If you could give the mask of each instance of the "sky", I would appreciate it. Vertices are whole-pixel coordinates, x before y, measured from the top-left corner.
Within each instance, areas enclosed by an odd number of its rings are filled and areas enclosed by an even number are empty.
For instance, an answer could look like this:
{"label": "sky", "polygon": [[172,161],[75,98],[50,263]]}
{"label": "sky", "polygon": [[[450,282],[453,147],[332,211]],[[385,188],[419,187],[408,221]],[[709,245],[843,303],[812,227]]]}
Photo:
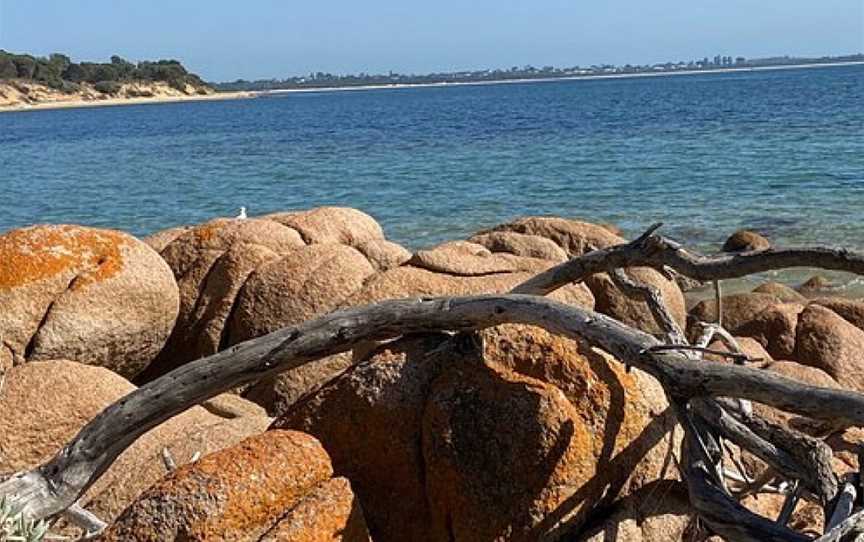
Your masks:
{"label": "sky", "polygon": [[134,61],[175,57],[208,81],[289,77],[320,71],[334,73],[418,73],[531,65],[638,64],[695,59],[718,54],[753,58],[778,55],[815,56],[864,52],[864,0],[425,0],[142,0],[0,0],[0,49],[43,55],[62,51],[76,60],[106,61],[114,53]]}

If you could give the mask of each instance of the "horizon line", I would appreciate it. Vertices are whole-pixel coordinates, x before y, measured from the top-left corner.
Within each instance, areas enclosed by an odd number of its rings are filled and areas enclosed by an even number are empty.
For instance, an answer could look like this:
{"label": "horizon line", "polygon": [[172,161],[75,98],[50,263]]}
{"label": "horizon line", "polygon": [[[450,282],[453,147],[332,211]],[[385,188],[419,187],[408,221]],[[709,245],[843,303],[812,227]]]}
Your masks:
{"label": "horizon line", "polygon": [[[364,71],[333,73],[316,70],[306,74],[299,74],[287,75],[280,78],[275,76],[251,79],[239,77],[235,79],[218,81],[214,79],[206,78],[208,82],[220,84],[242,81],[248,82],[281,81],[306,77],[311,74],[323,73],[329,75],[338,77],[359,76],[383,76],[388,74],[417,77],[463,73],[493,72],[497,71],[504,72],[510,71],[513,67],[517,67],[521,70],[527,68],[541,69],[548,67],[555,69],[581,69],[593,67],[623,67],[630,66],[635,68],[656,66],[660,65],[696,62],[713,57],[703,56],[696,59],[634,64],[630,63],[620,64],[601,63],[577,64],[567,67],[561,67],[550,64],[546,64],[539,67],[529,64],[507,68],[467,68],[444,70],[435,70],[423,72],[403,72],[391,70],[376,73]],[[860,51],[809,56],[781,55],[759,56],[748,57],[741,55],[713,55],[722,57],[743,58],[748,62],[778,59],[784,59],[808,61],[864,55],[864,49]]]}

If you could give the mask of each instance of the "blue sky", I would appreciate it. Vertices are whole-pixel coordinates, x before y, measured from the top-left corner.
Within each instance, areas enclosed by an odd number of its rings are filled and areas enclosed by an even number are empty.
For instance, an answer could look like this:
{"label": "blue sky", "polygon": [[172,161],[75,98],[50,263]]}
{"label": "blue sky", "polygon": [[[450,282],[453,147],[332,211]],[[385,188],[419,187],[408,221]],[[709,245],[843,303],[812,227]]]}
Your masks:
{"label": "blue sky", "polygon": [[209,80],[250,79],[299,75],[315,71],[342,73],[399,71],[404,73],[524,65],[572,65],[646,63],[717,55],[748,56],[839,54],[864,51],[864,0],[538,0],[281,0],[144,0],[0,0],[0,48],[42,55],[61,50],[77,60],[105,60],[114,53],[133,60],[176,57]]}

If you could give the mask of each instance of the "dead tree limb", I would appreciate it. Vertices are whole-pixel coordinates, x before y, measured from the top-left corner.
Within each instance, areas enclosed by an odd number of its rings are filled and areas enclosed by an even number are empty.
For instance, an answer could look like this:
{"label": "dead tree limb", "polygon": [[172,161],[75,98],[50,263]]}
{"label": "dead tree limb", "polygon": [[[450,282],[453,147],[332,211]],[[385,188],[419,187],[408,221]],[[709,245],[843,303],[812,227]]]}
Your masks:
{"label": "dead tree limb", "polygon": [[739,366],[694,361],[674,352],[647,353],[659,341],[602,314],[534,296],[504,295],[391,301],[341,311],[240,344],[212,356],[189,363],[135,390],[96,416],[55,457],[37,469],[16,475],[0,484],[0,496],[7,496],[33,518],[46,518],[66,510],[111,464],[115,458],[145,432],[184,410],[224,391],[344,351],[367,340],[383,340],[407,334],[444,330],[463,331],[480,329],[506,323],[531,324],[568,337],[582,338],[657,378],[673,397],[685,398],[714,396],[743,397],[803,415],[829,419],[844,418],[852,425],[864,425],[864,396],[852,392],[808,386],[776,374]]}
{"label": "dead tree limb", "polygon": [[[687,344],[656,290],[634,283],[620,268],[646,266],[666,272],[668,268],[700,281],[712,281],[787,267],[812,266],[864,274],[864,256],[843,250],[815,249],[766,251],[714,257],[696,255],[654,232],[657,225],[631,243],[592,252],[559,265],[519,285],[511,295],[385,301],[375,305],[344,310],[240,344],[212,356],[191,362],[137,389],[93,418],[56,456],[42,466],[0,482],[0,496],[6,496],[33,519],[46,518],[67,510],[128,446],[148,430],[188,408],[222,392],[376,340],[386,340],[408,334],[441,331],[470,331],[507,323],[531,324],[567,337],[583,339],[658,379],[673,404],[688,405],[701,398],[709,403],[718,397],[754,400],[785,411],[813,418],[864,426],[864,394],[809,386],[770,372],[740,366],[705,362],[677,351],[657,350],[663,344],[653,337],[601,314],[538,297],[594,273],[610,272],[621,288],[642,296],[672,343]],[[685,428],[688,456],[685,468],[692,501],[698,513],[714,531],[734,541],[770,540],[797,542],[810,539],[748,511],[727,494],[716,460],[706,446],[716,439],[713,430],[696,416]],[[803,472],[797,455],[788,461],[768,439],[749,428],[747,446],[765,449],[764,455],[824,496],[831,492]]]}
{"label": "dead tree limb", "polygon": [[617,268],[634,267],[670,268],[687,277],[706,282],[724,279],[739,278],[753,274],[772,270],[801,267],[809,267],[848,272],[864,276],[864,254],[842,249],[833,249],[821,247],[794,249],[770,249],[758,252],[707,256],[688,251],[676,242],[650,231],[629,243],[590,252],[554,267],[533,277],[514,289],[513,293],[545,295],[567,284],[580,281],[593,274],[607,272]]}
{"label": "dead tree limb", "polygon": [[837,498],[834,508],[830,515],[826,515],[827,520],[825,530],[829,532],[851,516],[853,509],[853,505],[857,495],[854,485],[846,482],[843,487]]}
{"label": "dead tree limb", "polygon": [[64,516],[74,524],[84,529],[85,533],[82,540],[88,540],[94,537],[103,531],[108,525],[95,515],[85,509],[80,505],[76,503],[64,511]]}
{"label": "dead tree limb", "polygon": [[737,445],[751,452],[778,472],[792,480],[801,480],[805,488],[818,496],[823,504],[833,499],[837,495],[838,484],[833,472],[824,473],[824,468],[816,468],[810,463],[801,459],[781,446],[759,434],[727,412],[716,401],[696,400],[693,403],[694,410],[725,438]]}
{"label": "dead tree limb", "polygon": [[691,503],[698,512],[701,519],[716,533],[728,540],[739,542],[811,542],[810,538],[775,522],[755,514],[742,506],[713,483],[709,467],[701,459],[694,457],[693,448],[698,445],[693,434],[686,432],[684,456],[686,465],[685,476],[691,498]]}
{"label": "dead tree limb", "polygon": [[814,542],[839,542],[849,536],[858,533],[864,532],[864,508],[855,513],[827,532],[821,537],[817,538]]}
{"label": "dead tree limb", "polygon": [[781,525],[787,525],[800,499],[802,489],[799,480],[794,480],[792,489],[787,494],[780,512],[776,521]]}
{"label": "dead tree limb", "polygon": [[718,279],[713,281],[714,291],[715,304],[716,316],[716,324],[719,328],[723,329],[724,322],[723,321],[723,313],[722,290],[721,281]]}
{"label": "dead tree limb", "polygon": [[829,446],[821,440],[785,427],[777,425],[760,418],[754,416],[741,420],[747,427],[762,438],[775,444],[797,460],[800,464],[807,465],[809,474],[806,479],[816,481],[817,486],[815,494],[820,497],[820,504],[825,506],[835,498],[839,489],[839,481],[834,473],[832,464],[833,452]]}
{"label": "dead tree limb", "polygon": [[695,352],[703,355],[708,354],[714,355],[720,357],[728,358],[736,362],[742,360],[747,361],[750,359],[746,354],[712,349],[699,346],[692,346],[684,344],[663,344],[651,348],[649,352],[666,352],[670,351],[691,352]]}
{"label": "dead tree limb", "polygon": [[662,298],[662,294],[656,287],[646,284],[640,284],[635,281],[622,269],[616,269],[609,272],[613,282],[629,297],[641,297],[647,304],[655,321],[664,331],[667,336],[667,342],[673,345],[687,345],[687,340],[685,334],[667,308]]}

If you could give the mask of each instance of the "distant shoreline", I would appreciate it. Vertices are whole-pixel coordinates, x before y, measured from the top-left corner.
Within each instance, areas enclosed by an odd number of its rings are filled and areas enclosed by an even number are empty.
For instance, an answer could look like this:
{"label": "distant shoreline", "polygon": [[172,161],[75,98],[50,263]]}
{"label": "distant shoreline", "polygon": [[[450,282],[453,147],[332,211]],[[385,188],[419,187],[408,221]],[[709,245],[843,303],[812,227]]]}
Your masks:
{"label": "distant shoreline", "polygon": [[537,83],[563,81],[613,79],[697,75],[707,75],[719,73],[749,72],[783,70],[821,68],[847,66],[864,65],[864,61],[846,62],[817,63],[786,65],[731,68],[721,68],[706,70],[689,70],[643,73],[637,73],[594,75],[576,75],[572,76],[508,79],[481,81],[420,83],[411,83],[380,85],[367,85],[332,87],[279,89],[248,91],[254,94],[263,96],[293,93],[304,93],[371,90],[420,88],[466,86]]}
{"label": "distant shoreline", "polygon": [[0,113],[97,107],[108,107],[130,105],[143,105],[222,100],[238,100],[294,93],[305,93],[409,89],[414,88],[444,88],[448,87],[515,84],[542,83],[561,81],[618,79],[697,75],[707,75],[721,73],[747,72],[804,69],[864,65],[864,61],[823,63],[737,68],[723,68],[707,70],[685,70],[673,72],[640,73],[511,79],[483,81],[420,83],[311,88],[279,89],[256,91],[236,91],[218,92],[207,95],[181,96],[167,96],[132,98],[118,98],[88,101],[84,100],[50,101],[33,104],[23,104],[11,106],[0,106]]}
{"label": "distant shoreline", "polygon": [[130,98],[114,98],[102,100],[84,100],[50,101],[32,104],[22,104],[11,106],[0,106],[0,113],[30,111],[100,107],[106,107],[132,105],[146,105],[170,103],[242,99],[254,98],[260,93],[248,91],[233,91],[231,92],[218,92],[206,95],[180,96],[165,96]]}

